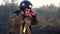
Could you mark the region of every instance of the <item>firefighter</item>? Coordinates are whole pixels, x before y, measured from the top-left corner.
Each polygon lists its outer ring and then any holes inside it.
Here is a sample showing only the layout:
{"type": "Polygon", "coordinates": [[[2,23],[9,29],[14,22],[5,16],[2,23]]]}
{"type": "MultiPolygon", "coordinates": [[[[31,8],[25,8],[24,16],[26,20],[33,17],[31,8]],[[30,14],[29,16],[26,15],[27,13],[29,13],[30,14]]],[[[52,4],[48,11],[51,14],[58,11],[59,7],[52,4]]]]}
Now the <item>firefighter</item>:
{"type": "Polygon", "coordinates": [[[34,11],[31,9],[33,5],[32,4],[31,2],[27,1],[22,1],[20,4],[19,10],[16,11],[12,13],[9,17],[9,18],[8,22],[10,27],[10,31],[9,34],[22,34],[22,33],[24,29],[23,30],[24,26],[24,24],[27,24],[25,26],[28,26],[24,28],[28,28],[27,29],[27,34],[31,34],[31,26],[30,28],[31,24],[35,24],[39,23],[39,20],[35,12],[36,11],[34,11]],[[23,26],[22,27],[22,25],[23,25],[23,26]]]}

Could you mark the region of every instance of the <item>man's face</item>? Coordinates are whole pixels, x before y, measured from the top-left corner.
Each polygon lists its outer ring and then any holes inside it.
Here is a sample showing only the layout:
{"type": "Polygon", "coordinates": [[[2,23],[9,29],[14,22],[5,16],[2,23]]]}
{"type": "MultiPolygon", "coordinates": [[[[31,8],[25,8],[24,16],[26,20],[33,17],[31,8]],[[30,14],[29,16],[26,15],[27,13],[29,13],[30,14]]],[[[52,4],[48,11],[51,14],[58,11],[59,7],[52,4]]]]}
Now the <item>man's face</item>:
{"type": "Polygon", "coordinates": [[[28,8],[26,8],[25,11],[25,16],[28,16],[29,12],[30,14],[30,9],[28,8]]]}

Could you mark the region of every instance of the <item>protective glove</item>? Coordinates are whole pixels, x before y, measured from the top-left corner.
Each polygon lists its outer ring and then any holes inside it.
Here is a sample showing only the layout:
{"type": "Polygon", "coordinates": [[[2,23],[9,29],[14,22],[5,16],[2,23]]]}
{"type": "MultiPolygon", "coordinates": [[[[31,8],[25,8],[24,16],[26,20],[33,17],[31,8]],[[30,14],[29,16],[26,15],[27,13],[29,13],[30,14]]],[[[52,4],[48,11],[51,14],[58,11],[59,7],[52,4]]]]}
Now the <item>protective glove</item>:
{"type": "Polygon", "coordinates": [[[36,17],[36,15],[35,11],[31,11],[31,13],[32,17],[36,17]]]}

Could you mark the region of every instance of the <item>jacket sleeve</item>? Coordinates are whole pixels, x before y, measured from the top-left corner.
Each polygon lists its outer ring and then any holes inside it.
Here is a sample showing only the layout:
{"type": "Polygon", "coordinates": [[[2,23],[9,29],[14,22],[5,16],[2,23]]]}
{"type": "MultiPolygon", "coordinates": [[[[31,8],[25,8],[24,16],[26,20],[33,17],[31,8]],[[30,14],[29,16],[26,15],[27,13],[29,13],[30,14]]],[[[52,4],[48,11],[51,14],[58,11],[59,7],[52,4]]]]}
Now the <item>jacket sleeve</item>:
{"type": "Polygon", "coordinates": [[[31,16],[33,17],[32,22],[33,25],[37,25],[40,21],[39,22],[39,18],[36,14],[35,16],[31,16]]]}

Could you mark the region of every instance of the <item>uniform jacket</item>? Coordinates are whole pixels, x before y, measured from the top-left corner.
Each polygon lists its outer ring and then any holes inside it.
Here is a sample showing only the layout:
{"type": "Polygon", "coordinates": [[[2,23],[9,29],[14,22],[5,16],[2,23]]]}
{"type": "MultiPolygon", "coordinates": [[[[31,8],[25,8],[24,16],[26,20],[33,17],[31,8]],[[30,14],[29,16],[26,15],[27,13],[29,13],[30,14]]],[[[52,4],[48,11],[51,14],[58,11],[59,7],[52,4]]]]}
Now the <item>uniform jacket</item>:
{"type": "MultiPolygon", "coordinates": [[[[13,34],[18,34],[22,32],[22,28],[23,26],[22,26],[22,23],[24,23],[25,22],[27,24],[27,29],[28,29],[28,31],[30,31],[29,27],[31,24],[36,24],[39,23],[39,20],[37,16],[33,16],[32,20],[31,20],[31,17],[29,16],[25,18],[24,15],[21,15],[21,13],[20,10],[18,10],[12,13],[12,14],[9,16],[8,22],[10,27],[10,31],[9,32],[12,32],[13,34]],[[32,23],[32,21],[35,21],[32,23]]],[[[23,14],[23,13],[22,13],[23,14]]],[[[29,33],[29,32],[28,33],[29,33]]]]}

